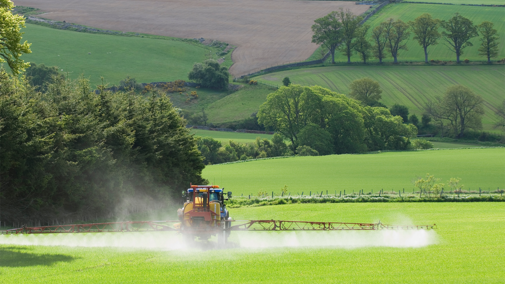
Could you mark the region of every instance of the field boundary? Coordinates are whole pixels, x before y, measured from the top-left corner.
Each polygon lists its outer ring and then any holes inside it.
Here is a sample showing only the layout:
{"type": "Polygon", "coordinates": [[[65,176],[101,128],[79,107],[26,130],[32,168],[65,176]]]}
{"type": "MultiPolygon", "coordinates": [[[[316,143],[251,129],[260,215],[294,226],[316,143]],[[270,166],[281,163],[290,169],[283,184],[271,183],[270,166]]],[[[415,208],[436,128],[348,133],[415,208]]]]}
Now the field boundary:
{"type": "Polygon", "coordinates": [[[211,49],[220,49],[219,56],[224,56],[231,52],[232,54],[236,47],[225,42],[226,47],[222,48],[218,48],[212,45],[215,41],[213,39],[211,44],[204,44],[205,39],[201,38],[199,39],[195,38],[193,39],[181,38],[158,35],[148,34],[144,33],[126,32],[96,28],[88,26],[65,22],[51,20],[36,16],[39,10],[34,8],[22,6],[16,6],[14,11],[25,18],[25,23],[61,30],[71,31],[84,33],[110,35],[128,37],[136,37],[141,38],[165,40],[182,42],[194,45],[199,47],[211,49]],[[23,14],[24,8],[36,9],[27,14],[23,14]],[[16,8],[20,9],[22,10],[16,10],[16,8]]]}
{"type": "Polygon", "coordinates": [[[253,196],[249,195],[249,197],[235,197],[229,200],[227,204],[228,208],[253,207],[277,205],[311,203],[392,203],[396,202],[401,203],[416,203],[420,202],[425,203],[456,202],[505,202],[505,197],[503,197],[503,188],[501,193],[493,194],[486,196],[472,196],[468,194],[459,194],[455,193],[451,196],[447,195],[443,195],[438,197],[432,197],[424,196],[420,197],[404,194],[404,196],[381,194],[370,196],[356,194],[344,196],[334,196],[321,194],[317,193],[311,196],[287,196],[261,197],[253,196]]]}

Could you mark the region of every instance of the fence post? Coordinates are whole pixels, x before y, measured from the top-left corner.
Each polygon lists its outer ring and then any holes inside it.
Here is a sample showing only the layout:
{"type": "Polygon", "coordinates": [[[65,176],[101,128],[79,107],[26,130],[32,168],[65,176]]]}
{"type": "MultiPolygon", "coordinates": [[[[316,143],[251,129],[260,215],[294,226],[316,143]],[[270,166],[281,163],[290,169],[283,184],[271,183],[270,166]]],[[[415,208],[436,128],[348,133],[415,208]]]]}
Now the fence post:
{"type": "Polygon", "coordinates": [[[344,190],[344,197],[346,194],[346,190],[344,190]]]}
{"type": "Polygon", "coordinates": [[[401,197],[401,191],[399,189],[399,197],[401,197]]]}
{"type": "Polygon", "coordinates": [[[309,191],[309,197],[311,197],[311,191],[309,191]]]}
{"type": "Polygon", "coordinates": [[[405,189],[403,187],[403,193],[405,193],[405,189]]]}
{"type": "Polygon", "coordinates": [[[481,196],[481,188],[479,186],[479,196],[481,196]]]}
{"type": "Polygon", "coordinates": [[[340,191],[340,196],[338,197],[342,197],[342,191],[340,191]]]}
{"type": "Polygon", "coordinates": [[[249,195],[249,199],[251,199],[251,195],[249,195]]]}

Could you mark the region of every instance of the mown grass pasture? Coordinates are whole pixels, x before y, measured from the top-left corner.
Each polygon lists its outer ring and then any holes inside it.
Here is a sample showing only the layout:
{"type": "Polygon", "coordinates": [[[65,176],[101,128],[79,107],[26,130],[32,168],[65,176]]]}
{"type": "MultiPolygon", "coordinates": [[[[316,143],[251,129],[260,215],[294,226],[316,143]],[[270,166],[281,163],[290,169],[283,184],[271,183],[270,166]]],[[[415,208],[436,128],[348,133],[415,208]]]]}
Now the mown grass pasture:
{"type": "MultiPolygon", "coordinates": [[[[170,239],[170,233],[116,233],[79,236],[73,234],[63,235],[0,236],[0,272],[0,282],[5,283],[31,283],[38,282],[71,283],[121,282],[138,283],[195,282],[248,283],[266,282],[271,283],[302,283],[363,282],[386,283],[397,282],[408,283],[431,282],[500,282],[504,276],[502,268],[505,264],[505,260],[499,252],[505,250],[505,246],[502,240],[504,232],[505,210],[501,203],[420,203],[416,204],[394,203],[368,204],[299,204],[233,209],[230,214],[236,219],[265,219],[362,222],[405,223],[407,219],[414,224],[437,224],[437,244],[417,248],[381,247],[344,248],[326,247],[274,247],[259,249],[240,248],[215,250],[192,249],[185,251],[171,251],[160,247],[150,248],[154,239],[170,239]],[[78,240],[87,237],[87,243],[92,243],[105,239],[113,244],[117,238],[130,238],[134,245],[145,249],[96,247],[72,247],[58,246],[58,240],[78,240]],[[54,246],[15,246],[16,238],[27,238],[34,242],[50,243],[54,246]]],[[[376,232],[340,232],[332,233],[322,232],[310,235],[315,244],[324,239],[361,238],[372,239],[377,236],[376,232]]],[[[281,243],[284,238],[292,241],[294,235],[289,232],[272,233],[240,232],[241,243],[247,244],[250,236],[261,236],[270,243],[281,243]]],[[[237,241],[238,234],[231,237],[237,241]]]]}
{"type": "MultiPolygon", "coordinates": [[[[499,51],[498,56],[494,60],[505,58],[505,38],[503,35],[505,31],[505,21],[503,21],[504,7],[492,7],[453,5],[421,4],[403,3],[387,5],[377,14],[369,19],[367,23],[372,28],[391,18],[396,19],[400,19],[405,22],[412,21],[419,16],[425,13],[431,14],[435,18],[443,20],[449,20],[456,12],[473,21],[474,25],[478,25],[484,21],[489,21],[494,23],[494,28],[498,31],[498,35],[502,35],[499,40],[499,51]]],[[[408,50],[400,50],[398,57],[399,62],[412,61],[424,61],[424,51],[417,41],[413,39],[413,33],[407,43],[408,50]]],[[[440,39],[438,45],[428,47],[429,59],[456,62],[456,55],[444,44],[444,40],[440,39]]],[[[478,49],[481,43],[478,36],[471,40],[474,46],[465,48],[461,56],[461,60],[468,59],[471,61],[486,61],[487,57],[479,55],[478,49]]],[[[340,52],[336,52],[334,61],[347,62],[347,57],[340,52]]],[[[355,62],[361,62],[359,55],[354,55],[351,59],[355,62]]],[[[392,62],[393,58],[389,55],[390,56],[382,61],[386,62],[392,62]]],[[[378,62],[378,60],[374,59],[369,62],[378,62]]],[[[440,27],[439,32],[444,30],[440,27]]]]}
{"type": "Polygon", "coordinates": [[[257,195],[259,191],[273,192],[279,196],[282,188],[288,185],[288,192],[295,194],[326,191],[333,194],[344,190],[348,193],[353,190],[357,192],[363,188],[366,193],[373,189],[375,193],[382,189],[386,191],[404,189],[411,192],[414,187],[413,181],[419,177],[423,177],[429,173],[440,179],[442,183],[446,183],[451,177],[460,178],[465,190],[492,189],[505,188],[505,180],[502,175],[505,171],[505,148],[485,148],[483,149],[463,149],[396,152],[385,152],[373,154],[358,154],[336,155],[313,157],[296,157],[268,159],[207,166],[203,172],[203,177],[214,183],[233,191],[236,196],[257,195]]]}
{"type": "MultiPolygon", "coordinates": [[[[102,76],[107,83],[116,85],[127,76],[137,79],[137,82],[162,82],[178,80],[187,80],[188,74],[194,63],[204,61],[209,53],[215,53],[214,49],[201,44],[191,43],[178,40],[145,38],[85,33],[55,29],[27,23],[27,27],[24,31],[23,39],[31,43],[32,54],[22,55],[25,61],[48,66],[57,66],[60,71],[72,78],[76,78],[82,75],[90,80],[93,85],[100,84],[102,76]]],[[[224,64],[232,65],[228,54],[228,61],[224,64]]]]}
{"type": "Polygon", "coordinates": [[[271,139],[273,135],[265,134],[241,133],[237,132],[215,131],[196,129],[192,129],[191,131],[195,136],[202,137],[210,137],[216,140],[220,141],[224,144],[227,144],[231,140],[235,142],[242,143],[253,143],[257,137],[264,139],[271,139]]]}
{"type": "Polygon", "coordinates": [[[505,98],[503,94],[503,83],[505,76],[505,66],[501,65],[489,66],[485,65],[477,66],[337,66],[288,70],[264,75],[257,77],[258,81],[273,84],[280,84],[284,77],[290,77],[291,83],[310,86],[315,85],[323,86],[339,93],[346,94],[350,92],[349,87],[352,81],[365,77],[371,78],[379,82],[383,91],[381,102],[390,107],[395,103],[407,106],[410,112],[420,117],[424,111],[423,107],[428,100],[433,99],[437,96],[442,96],[449,86],[460,84],[469,88],[484,99],[485,114],[483,118],[484,129],[491,129],[492,125],[496,119],[494,112],[496,108],[505,98]]]}

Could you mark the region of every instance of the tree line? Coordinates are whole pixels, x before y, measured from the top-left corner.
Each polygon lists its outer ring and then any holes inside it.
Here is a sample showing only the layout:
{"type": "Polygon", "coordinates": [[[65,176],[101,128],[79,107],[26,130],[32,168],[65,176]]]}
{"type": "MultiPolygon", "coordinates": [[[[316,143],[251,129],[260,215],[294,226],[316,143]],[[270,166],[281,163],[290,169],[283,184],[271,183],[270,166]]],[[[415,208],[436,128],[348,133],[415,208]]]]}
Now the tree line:
{"type": "Polygon", "coordinates": [[[391,18],[371,29],[370,25],[360,25],[363,17],[354,15],[349,11],[340,10],[334,11],[323,17],[316,20],[312,28],[313,33],[312,42],[319,44],[330,52],[332,59],[332,63],[335,63],[334,57],[336,49],[347,56],[347,63],[351,63],[351,56],[355,53],[359,54],[364,64],[373,57],[378,59],[380,63],[386,58],[390,56],[394,59],[394,63],[398,63],[398,58],[401,51],[407,49],[407,42],[413,33],[414,38],[423,49],[425,56],[424,60],[428,64],[428,51],[429,47],[437,44],[442,40],[456,56],[456,62],[460,64],[460,57],[466,47],[473,46],[471,39],[480,35],[481,45],[479,49],[479,55],[486,56],[488,63],[491,63],[491,58],[498,56],[499,36],[492,22],[485,21],[475,26],[471,20],[457,13],[449,20],[436,19],[426,13],[407,23],[399,19],[395,20],[391,18]]]}
{"type": "Polygon", "coordinates": [[[56,219],[66,216],[103,216],[112,212],[126,197],[164,202],[175,196],[190,183],[206,183],[201,175],[204,165],[196,144],[196,140],[185,127],[185,123],[166,95],[155,92],[148,94],[147,98],[136,95],[133,90],[113,93],[100,86],[98,93],[91,88],[88,81],[83,78],[73,81],[60,76],[54,76],[52,82],[45,85],[42,92],[38,91],[23,78],[11,77],[3,69],[0,73],[0,208],[2,221],[20,221],[32,218],[42,221],[56,219]]]}

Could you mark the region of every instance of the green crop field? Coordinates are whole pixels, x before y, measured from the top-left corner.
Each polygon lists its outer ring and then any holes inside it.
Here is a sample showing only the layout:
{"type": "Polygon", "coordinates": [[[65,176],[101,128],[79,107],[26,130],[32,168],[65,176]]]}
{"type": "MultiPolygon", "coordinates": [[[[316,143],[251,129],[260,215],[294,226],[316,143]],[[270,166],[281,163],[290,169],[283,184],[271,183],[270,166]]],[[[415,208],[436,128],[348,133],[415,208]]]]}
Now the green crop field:
{"type": "Polygon", "coordinates": [[[503,91],[503,83],[505,79],[505,66],[501,65],[493,66],[481,65],[479,66],[340,66],[300,69],[277,72],[257,77],[258,81],[268,83],[280,83],[284,77],[289,77],[292,83],[304,85],[319,85],[343,94],[349,94],[349,84],[354,80],[366,77],[371,78],[379,82],[383,91],[381,101],[388,106],[398,103],[409,107],[410,113],[414,113],[420,117],[423,112],[423,107],[427,100],[444,94],[447,87],[458,84],[468,87],[485,100],[483,123],[485,129],[490,129],[496,118],[494,112],[496,108],[505,98],[503,91]]]}
{"type": "Polygon", "coordinates": [[[326,190],[330,192],[348,190],[386,190],[413,190],[413,181],[418,177],[423,177],[428,173],[433,174],[445,184],[451,177],[460,178],[465,190],[489,189],[505,188],[505,148],[486,148],[484,149],[465,149],[395,152],[387,152],[375,154],[334,155],[315,157],[298,157],[271,159],[207,166],[203,172],[203,177],[214,183],[224,187],[233,192],[235,196],[246,195],[255,195],[261,191],[280,193],[281,188],[287,185],[289,190],[292,194],[313,192],[326,190]]]}
{"type": "Polygon", "coordinates": [[[438,230],[429,232],[327,232],[294,234],[290,232],[269,233],[251,232],[233,233],[231,240],[239,243],[240,248],[212,250],[200,249],[174,250],[174,233],[120,233],[79,235],[75,234],[15,236],[0,236],[0,283],[172,283],[204,282],[235,283],[333,283],[339,282],[409,283],[432,282],[467,283],[500,283],[504,278],[505,259],[501,252],[505,250],[503,240],[505,217],[505,207],[500,203],[422,203],[418,204],[390,203],[386,204],[312,204],[286,205],[233,209],[230,214],[237,219],[279,219],[323,221],[405,223],[409,220],[414,224],[437,224],[438,230]],[[73,245],[88,246],[126,246],[123,248],[97,247],[69,247],[73,245]],[[53,245],[49,246],[23,246],[18,243],[53,245]],[[411,242],[407,247],[400,246],[407,239],[411,242]]]}
{"type": "Polygon", "coordinates": [[[202,137],[209,137],[227,144],[230,140],[241,143],[253,143],[257,137],[264,139],[271,139],[272,135],[266,134],[259,134],[243,133],[235,132],[215,131],[196,129],[192,129],[191,131],[195,136],[202,137]]]}
{"type": "MultiPolygon", "coordinates": [[[[23,30],[24,34],[23,39],[31,43],[32,54],[22,55],[25,61],[57,67],[72,78],[77,78],[82,74],[90,79],[92,84],[100,84],[102,75],[109,84],[117,84],[127,76],[136,78],[138,82],[150,82],[171,81],[179,79],[185,80],[194,63],[204,61],[208,53],[215,49],[202,45],[175,40],[170,40],[83,33],[71,31],[60,30],[31,24],[27,24],[27,28],[23,30]]],[[[231,65],[231,60],[227,59],[225,66],[231,65]]]]}
{"type": "MultiPolygon", "coordinates": [[[[473,21],[473,23],[477,25],[484,21],[488,21],[493,22],[500,36],[499,55],[495,60],[501,59],[505,57],[505,36],[503,36],[505,29],[505,21],[503,15],[505,12],[505,8],[501,7],[478,7],[472,6],[450,5],[422,4],[401,3],[399,4],[391,4],[382,9],[379,13],[368,20],[367,23],[373,28],[389,18],[400,19],[405,22],[412,21],[423,13],[429,13],[435,18],[443,20],[448,20],[457,12],[473,21]]],[[[411,37],[407,44],[408,51],[401,50],[398,56],[398,61],[424,61],[424,52],[421,46],[414,39],[411,33],[411,37]]],[[[433,46],[428,48],[429,59],[452,61],[456,61],[456,55],[440,40],[438,45],[433,46]]],[[[483,61],[487,60],[485,57],[478,55],[478,49],[480,45],[480,39],[477,37],[471,40],[474,46],[464,49],[464,53],[461,57],[461,60],[468,59],[472,61],[483,61]]],[[[341,62],[347,62],[347,57],[340,52],[336,52],[335,56],[335,60],[341,62]]],[[[354,55],[351,59],[355,62],[361,61],[358,55],[354,55]]],[[[390,57],[383,60],[387,62],[394,60],[390,57]]],[[[370,62],[379,62],[375,59],[370,62]]]]}
{"type": "Polygon", "coordinates": [[[475,4],[479,5],[483,4],[488,5],[505,5],[505,2],[502,0],[409,0],[406,2],[426,2],[439,3],[460,4],[475,4]]]}

